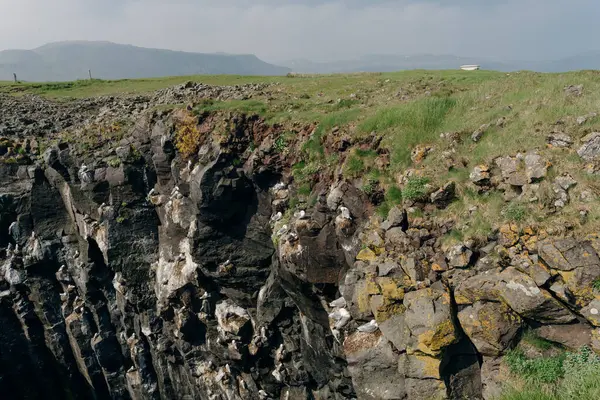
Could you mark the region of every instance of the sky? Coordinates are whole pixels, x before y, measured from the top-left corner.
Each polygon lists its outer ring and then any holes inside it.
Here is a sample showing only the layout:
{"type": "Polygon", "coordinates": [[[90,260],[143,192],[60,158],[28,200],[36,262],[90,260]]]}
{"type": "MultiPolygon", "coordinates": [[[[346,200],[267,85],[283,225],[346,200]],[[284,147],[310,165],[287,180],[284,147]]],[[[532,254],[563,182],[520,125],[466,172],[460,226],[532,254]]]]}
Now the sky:
{"type": "Polygon", "coordinates": [[[369,54],[448,54],[510,60],[550,60],[600,49],[600,0],[57,0],[0,0],[0,49],[31,49],[49,42],[69,40],[103,40],[140,46],[199,52],[251,53],[272,62],[300,59],[327,61],[350,59],[369,54]]]}

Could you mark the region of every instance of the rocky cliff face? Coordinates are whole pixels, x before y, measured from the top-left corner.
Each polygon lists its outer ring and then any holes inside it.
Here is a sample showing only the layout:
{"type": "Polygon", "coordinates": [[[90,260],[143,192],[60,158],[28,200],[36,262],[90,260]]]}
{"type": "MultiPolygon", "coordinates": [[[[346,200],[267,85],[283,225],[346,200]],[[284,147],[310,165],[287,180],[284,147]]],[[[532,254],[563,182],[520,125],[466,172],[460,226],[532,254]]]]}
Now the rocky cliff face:
{"type": "MultiPolygon", "coordinates": [[[[51,136],[57,140],[41,143],[26,129],[27,123],[7,116],[0,146],[0,392],[14,399],[387,399],[490,399],[499,393],[503,378],[502,355],[518,342],[526,325],[553,342],[572,348],[586,344],[597,348],[600,302],[592,286],[600,274],[600,238],[553,237],[544,232],[505,226],[484,242],[469,242],[444,250],[440,239],[453,228],[455,221],[440,221],[394,208],[385,220],[374,215],[369,196],[333,172],[315,172],[316,184],[305,201],[298,202],[299,189],[290,170],[296,159],[294,148],[311,135],[312,126],[297,126],[291,152],[278,152],[280,129],[250,115],[210,113],[193,118],[183,111],[156,111],[145,105],[134,108],[138,114],[130,127],[94,125],[99,134],[90,146],[89,126],[75,137],[51,136]],[[118,141],[110,132],[124,130],[118,141]]],[[[455,195],[452,184],[417,202],[421,207],[444,207],[455,195]]],[[[41,107],[36,112],[52,122],[57,113],[41,107]]],[[[97,121],[100,109],[93,104],[86,112],[97,121]]]]}

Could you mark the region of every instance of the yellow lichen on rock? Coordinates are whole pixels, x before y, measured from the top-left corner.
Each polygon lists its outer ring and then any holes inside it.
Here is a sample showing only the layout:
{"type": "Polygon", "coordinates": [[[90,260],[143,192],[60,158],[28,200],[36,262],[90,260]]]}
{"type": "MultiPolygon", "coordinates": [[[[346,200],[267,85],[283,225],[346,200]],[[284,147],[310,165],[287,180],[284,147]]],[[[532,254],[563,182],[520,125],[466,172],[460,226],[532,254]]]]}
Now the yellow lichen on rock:
{"type": "Polygon", "coordinates": [[[377,255],[374,251],[369,248],[366,248],[361,250],[358,254],[356,258],[359,261],[364,261],[368,262],[370,261],[374,261],[377,259],[377,255]]]}

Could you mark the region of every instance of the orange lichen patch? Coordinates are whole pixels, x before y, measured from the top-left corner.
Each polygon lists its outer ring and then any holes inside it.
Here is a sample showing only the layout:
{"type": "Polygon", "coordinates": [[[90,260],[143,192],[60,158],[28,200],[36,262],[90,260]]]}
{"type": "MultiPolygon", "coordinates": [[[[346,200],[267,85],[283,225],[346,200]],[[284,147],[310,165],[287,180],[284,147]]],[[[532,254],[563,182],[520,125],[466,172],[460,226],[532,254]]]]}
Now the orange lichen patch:
{"type": "Polygon", "coordinates": [[[499,243],[506,247],[511,247],[517,244],[519,240],[519,232],[518,228],[516,224],[504,224],[500,229],[500,234],[499,243]]]}

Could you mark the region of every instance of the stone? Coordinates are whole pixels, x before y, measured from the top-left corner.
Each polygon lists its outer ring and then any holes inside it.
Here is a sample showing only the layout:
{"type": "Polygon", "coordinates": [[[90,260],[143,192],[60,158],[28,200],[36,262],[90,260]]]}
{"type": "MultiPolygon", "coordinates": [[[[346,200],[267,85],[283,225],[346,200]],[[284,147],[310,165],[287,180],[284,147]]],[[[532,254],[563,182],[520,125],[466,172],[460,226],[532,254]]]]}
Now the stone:
{"type": "Polygon", "coordinates": [[[556,132],[558,133],[553,133],[548,136],[546,141],[550,145],[554,147],[561,148],[568,148],[572,146],[574,142],[570,135],[560,132],[556,132]]]}
{"type": "Polygon", "coordinates": [[[400,208],[394,205],[390,211],[386,220],[382,223],[381,228],[386,231],[397,227],[403,228],[405,231],[408,227],[408,218],[406,210],[400,208]]]}
{"type": "Polygon", "coordinates": [[[567,175],[558,176],[555,180],[555,184],[560,188],[565,191],[568,191],[577,184],[577,181],[573,179],[570,175],[566,174],[567,175]]]}
{"type": "Polygon", "coordinates": [[[407,350],[412,351],[419,351],[427,355],[436,356],[440,354],[444,349],[457,341],[458,337],[452,318],[452,314],[450,296],[447,290],[437,283],[432,286],[432,287],[411,292],[405,295],[404,304],[406,308],[405,317],[405,322],[410,334],[408,341],[407,350]]]}
{"type": "Polygon", "coordinates": [[[581,309],[580,314],[591,324],[595,327],[600,327],[600,299],[596,298],[591,301],[588,305],[581,309]]]}
{"type": "Polygon", "coordinates": [[[450,267],[459,268],[465,268],[469,266],[472,258],[473,257],[473,253],[470,249],[463,245],[456,245],[449,249],[446,255],[447,260],[450,267]]]}
{"type": "Polygon", "coordinates": [[[522,324],[522,319],[505,304],[501,303],[484,302],[478,301],[471,306],[466,307],[458,313],[458,318],[462,327],[477,349],[479,353],[485,356],[500,356],[514,343],[521,328],[522,324]]]}
{"type": "Polygon", "coordinates": [[[351,376],[358,398],[372,400],[400,400],[406,397],[404,376],[398,372],[396,356],[389,341],[379,331],[371,333],[357,332],[349,336],[344,342],[344,351],[348,364],[348,370],[351,376]]]}
{"type": "Polygon", "coordinates": [[[510,379],[510,371],[503,361],[501,357],[485,357],[484,355],[481,367],[481,377],[483,389],[482,394],[484,400],[494,400],[500,398],[505,391],[506,382],[510,379]]]}
{"type": "Polygon", "coordinates": [[[459,281],[455,290],[455,299],[458,304],[471,305],[478,301],[504,302],[514,311],[522,317],[534,320],[542,323],[557,324],[567,324],[573,322],[576,318],[568,309],[555,299],[545,290],[538,287],[532,278],[512,267],[501,270],[490,270],[466,279],[459,281]]]}
{"type": "Polygon", "coordinates": [[[472,134],[471,138],[474,142],[478,142],[483,136],[489,128],[490,128],[491,124],[483,124],[472,134]]]}
{"type": "Polygon", "coordinates": [[[554,240],[550,239],[544,240],[538,243],[538,252],[540,259],[552,268],[562,271],[571,271],[577,268],[595,268],[600,266],[600,259],[589,242],[579,242],[573,238],[566,238],[564,239],[554,240]]]}
{"type": "Polygon", "coordinates": [[[380,264],[378,264],[378,276],[383,277],[387,276],[391,274],[395,271],[398,271],[400,268],[397,263],[396,263],[392,261],[387,261],[380,264]]]}
{"type": "Polygon", "coordinates": [[[402,269],[406,275],[410,278],[413,283],[416,283],[424,280],[425,274],[420,265],[418,265],[416,260],[412,256],[402,260],[401,265],[402,269]]]}
{"type": "Polygon", "coordinates": [[[363,248],[358,254],[356,258],[357,260],[362,261],[373,261],[377,260],[377,256],[375,252],[369,248],[363,248]]]}
{"type": "Polygon", "coordinates": [[[238,306],[230,300],[226,300],[216,304],[215,315],[219,326],[223,332],[226,332],[237,336],[241,334],[243,329],[249,326],[251,318],[247,311],[241,307],[238,306]]]}
{"type": "Polygon", "coordinates": [[[590,162],[597,160],[600,154],[600,132],[593,132],[582,139],[583,144],[577,152],[580,157],[584,160],[590,162]]]}
{"type": "Polygon", "coordinates": [[[580,84],[578,85],[569,85],[564,88],[564,91],[566,95],[578,97],[582,95],[583,93],[584,86],[580,84]]]}
{"type": "Polygon", "coordinates": [[[502,246],[507,247],[511,247],[515,245],[519,242],[519,230],[516,224],[505,224],[500,227],[499,233],[499,238],[498,243],[502,246]]]}
{"type": "Polygon", "coordinates": [[[407,341],[410,334],[406,327],[404,313],[398,313],[379,323],[379,328],[386,339],[390,341],[397,350],[401,351],[405,351],[407,346],[407,341]]]}
{"type": "Polygon", "coordinates": [[[435,192],[431,194],[430,198],[432,203],[436,205],[439,208],[443,208],[447,206],[455,197],[456,188],[456,184],[453,182],[449,182],[441,188],[435,192]]]}
{"type": "Polygon", "coordinates": [[[535,153],[528,153],[525,157],[525,172],[529,183],[539,180],[546,177],[548,168],[548,163],[539,155],[535,153]]]}
{"type": "Polygon", "coordinates": [[[420,379],[430,379],[441,380],[440,368],[441,364],[441,359],[419,354],[412,354],[410,355],[405,353],[399,356],[399,371],[405,376],[409,378],[420,379]]]}
{"type": "Polygon", "coordinates": [[[433,380],[426,380],[407,378],[405,382],[407,400],[420,400],[424,399],[433,400],[443,400],[447,399],[447,392],[443,381],[433,380]]]}
{"type": "Polygon", "coordinates": [[[500,157],[495,160],[496,164],[501,171],[501,174],[504,181],[506,183],[513,186],[522,186],[526,185],[530,181],[525,171],[525,168],[521,165],[522,161],[521,157],[500,157]]]}
{"type": "Polygon", "coordinates": [[[544,325],[534,328],[533,330],[536,335],[551,342],[559,344],[572,351],[578,351],[581,347],[591,345],[592,341],[592,333],[593,329],[587,325],[580,323],[564,325],[544,325]]]}
{"type": "Polygon", "coordinates": [[[474,183],[479,186],[485,186],[489,184],[491,175],[488,165],[479,165],[474,167],[474,168],[470,174],[470,180],[474,183]]]}
{"type": "Polygon", "coordinates": [[[589,119],[595,118],[598,114],[594,112],[593,112],[586,115],[578,117],[576,120],[577,124],[581,126],[582,125],[586,123],[589,119]]]}

